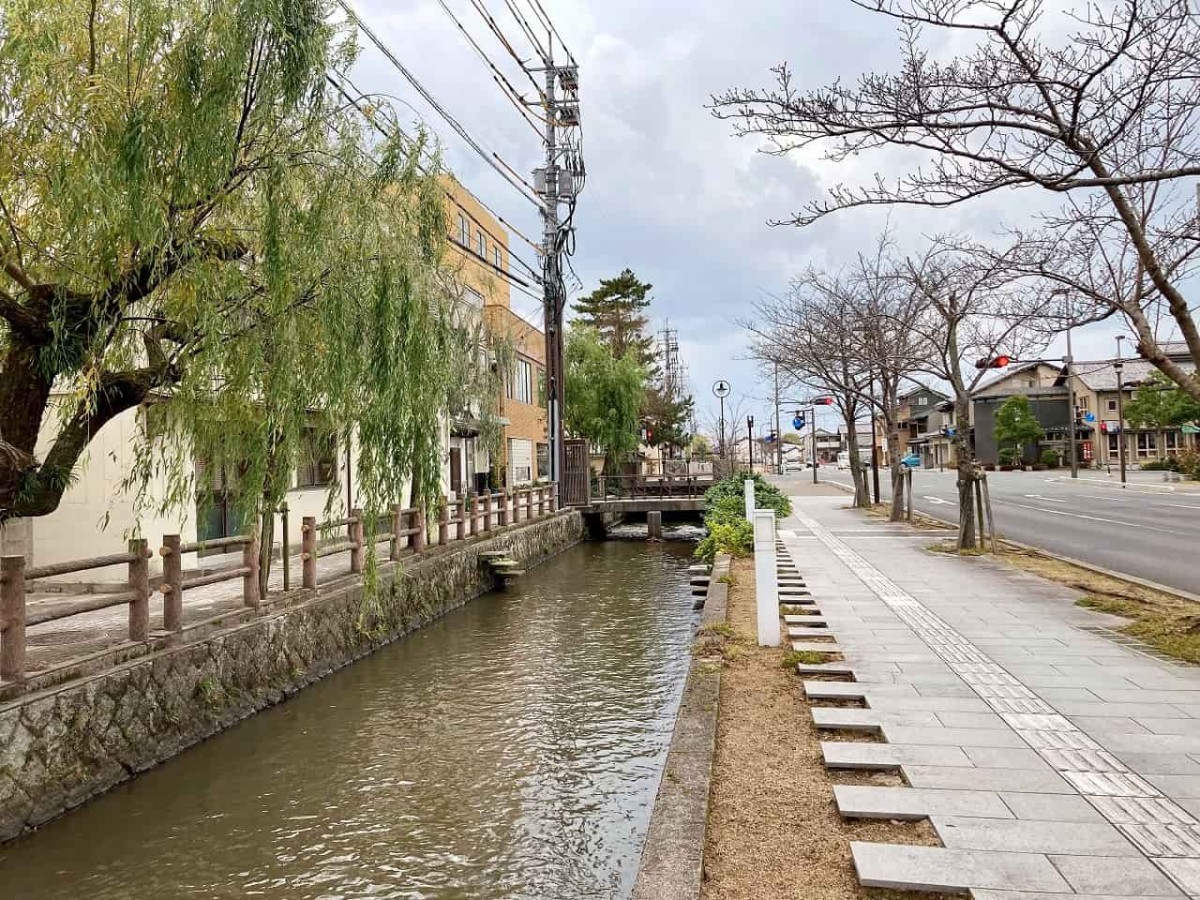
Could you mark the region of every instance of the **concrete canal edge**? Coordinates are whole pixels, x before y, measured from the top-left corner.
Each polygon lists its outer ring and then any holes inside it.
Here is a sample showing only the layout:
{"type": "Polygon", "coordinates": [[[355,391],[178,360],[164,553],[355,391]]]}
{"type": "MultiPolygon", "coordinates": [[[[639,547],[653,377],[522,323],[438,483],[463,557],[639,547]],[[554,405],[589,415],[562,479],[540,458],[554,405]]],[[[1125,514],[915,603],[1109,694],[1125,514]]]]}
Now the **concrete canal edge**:
{"type": "Polygon", "coordinates": [[[380,565],[380,592],[366,603],[362,582],[357,576],[330,583],[297,602],[199,639],[150,653],[96,674],[73,680],[0,704],[0,842],[12,839],[291,695],[335,671],[420,628],[496,586],[480,553],[499,550],[531,567],[579,543],[585,532],[580,513],[566,510],[556,516],[432,550],[399,565],[380,565]]]}
{"type": "MultiPolygon", "coordinates": [[[[693,655],[639,866],[632,900],[695,900],[701,895],[703,856],[720,696],[721,658],[709,659],[693,655]]],[[[721,555],[714,563],[699,627],[725,623],[729,584],[721,579],[729,573],[730,557],[721,555]]]]}

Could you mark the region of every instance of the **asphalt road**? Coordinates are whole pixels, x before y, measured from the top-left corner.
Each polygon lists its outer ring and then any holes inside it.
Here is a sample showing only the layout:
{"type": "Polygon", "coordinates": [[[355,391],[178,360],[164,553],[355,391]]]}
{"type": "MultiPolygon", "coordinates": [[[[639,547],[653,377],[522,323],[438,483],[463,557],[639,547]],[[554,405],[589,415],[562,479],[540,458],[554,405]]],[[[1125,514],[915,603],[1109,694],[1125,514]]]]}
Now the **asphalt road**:
{"type": "MultiPolygon", "coordinates": [[[[1200,492],[1195,485],[1164,485],[1160,473],[1137,473],[1126,489],[1102,473],[1081,471],[1078,482],[1061,472],[992,472],[988,476],[996,527],[1001,536],[1132,575],[1200,594],[1200,492]]],[[[916,510],[941,518],[957,520],[957,495],[954,473],[916,470],[912,479],[916,510]]],[[[850,485],[849,473],[823,467],[820,479],[850,485]]],[[[880,472],[883,498],[890,498],[888,472],[880,472]]]]}

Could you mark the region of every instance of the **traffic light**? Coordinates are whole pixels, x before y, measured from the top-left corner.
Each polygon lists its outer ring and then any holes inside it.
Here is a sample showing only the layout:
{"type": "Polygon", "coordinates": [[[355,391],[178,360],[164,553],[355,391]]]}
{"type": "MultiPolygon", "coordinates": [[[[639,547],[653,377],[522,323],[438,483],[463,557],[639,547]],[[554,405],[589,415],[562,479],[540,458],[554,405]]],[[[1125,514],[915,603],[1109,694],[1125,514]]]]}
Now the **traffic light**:
{"type": "Polygon", "coordinates": [[[991,368],[998,369],[1006,367],[1011,363],[1011,357],[1006,355],[1000,355],[990,358],[986,357],[978,359],[975,365],[976,369],[986,369],[991,368]]]}
{"type": "Polygon", "coordinates": [[[828,406],[833,405],[835,401],[833,397],[827,396],[818,397],[813,400],[814,405],[828,406]]]}

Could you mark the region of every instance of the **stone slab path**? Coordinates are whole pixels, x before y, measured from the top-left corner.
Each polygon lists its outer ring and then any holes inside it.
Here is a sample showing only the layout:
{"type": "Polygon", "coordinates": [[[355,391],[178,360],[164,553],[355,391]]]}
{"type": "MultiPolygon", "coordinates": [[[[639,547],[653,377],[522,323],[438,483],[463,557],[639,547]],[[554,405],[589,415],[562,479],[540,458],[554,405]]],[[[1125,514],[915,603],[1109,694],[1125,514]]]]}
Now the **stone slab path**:
{"type": "Polygon", "coordinates": [[[857,843],[851,849],[863,885],[908,890],[968,891],[979,900],[1020,900],[1072,896],[1090,899],[1200,897],[1200,668],[1162,661],[1089,629],[1121,622],[1074,606],[1073,591],[983,559],[964,559],[928,553],[907,525],[864,526],[860,515],[845,508],[845,498],[794,497],[795,516],[780,522],[779,537],[836,644],[800,641],[806,650],[838,649],[844,660],[799,665],[800,675],[848,673],[853,682],[809,681],[804,688],[815,702],[861,700],[866,708],[814,707],[814,723],[822,729],[876,733],[881,744],[829,740],[822,747],[830,768],[899,770],[907,787],[838,785],[834,795],[843,816],[930,820],[945,846],[936,848],[857,843]]]}

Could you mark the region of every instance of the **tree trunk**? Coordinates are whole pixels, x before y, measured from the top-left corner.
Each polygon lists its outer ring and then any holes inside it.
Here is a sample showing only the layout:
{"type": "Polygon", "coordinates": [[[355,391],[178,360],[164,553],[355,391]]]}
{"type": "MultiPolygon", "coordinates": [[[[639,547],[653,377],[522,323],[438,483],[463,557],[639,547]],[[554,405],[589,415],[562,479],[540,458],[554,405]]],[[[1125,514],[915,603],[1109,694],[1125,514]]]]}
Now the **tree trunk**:
{"type": "Polygon", "coordinates": [[[891,465],[891,506],[889,518],[891,522],[899,522],[905,520],[906,516],[904,497],[904,466],[894,460],[891,465]]]}
{"type": "MultiPolygon", "coordinates": [[[[259,593],[260,601],[266,601],[273,552],[274,530],[274,508],[268,499],[264,497],[263,507],[260,514],[260,520],[259,535],[260,539],[259,580],[259,593]]],[[[282,565],[288,565],[288,560],[281,560],[282,565]]]]}
{"type": "Polygon", "coordinates": [[[19,509],[18,497],[23,493],[27,476],[36,466],[34,454],[39,431],[46,409],[52,382],[40,372],[36,349],[23,341],[18,335],[8,334],[9,343],[0,366],[0,522],[15,516],[40,513],[36,511],[19,509]]]}
{"type": "Polygon", "coordinates": [[[974,505],[973,501],[975,474],[975,466],[969,447],[969,397],[961,394],[956,397],[955,408],[955,440],[958,476],[957,481],[959,508],[959,521],[958,550],[974,549],[977,543],[974,505]]]}
{"type": "Polygon", "coordinates": [[[853,507],[858,508],[870,508],[871,503],[867,473],[860,456],[857,432],[852,421],[847,424],[847,438],[850,466],[854,488],[854,498],[853,507]]]}

